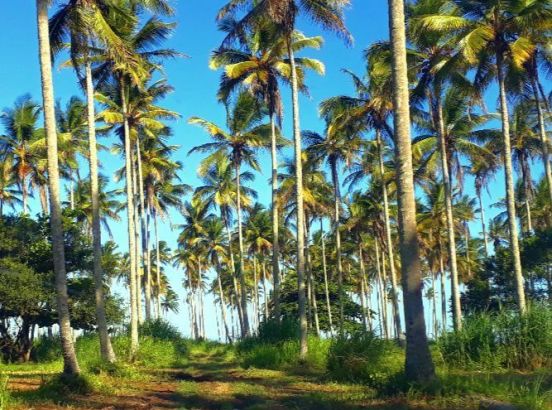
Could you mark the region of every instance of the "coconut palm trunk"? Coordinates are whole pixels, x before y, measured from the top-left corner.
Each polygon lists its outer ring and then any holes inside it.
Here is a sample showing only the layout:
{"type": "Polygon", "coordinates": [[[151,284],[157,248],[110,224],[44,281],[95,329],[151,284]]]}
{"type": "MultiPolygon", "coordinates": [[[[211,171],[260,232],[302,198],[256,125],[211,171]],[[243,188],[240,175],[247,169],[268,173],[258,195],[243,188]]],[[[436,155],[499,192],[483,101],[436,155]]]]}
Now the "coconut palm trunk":
{"type": "Polygon", "coordinates": [[[387,323],[387,307],[386,286],[384,278],[382,271],[380,259],[380,252],[378,240],[376,238],[375,243],[376,266],[377,270],[377,280],[379,288],[378,296],[380,313],[380,333],[382,337],[386,339],[389,337],[387,323]]]}
{"type": "Polygon", "coordinates": [[[280,321],[281,312],[279,298],[280,289],[279,246],[279,221],[278,198],[278,168],[277,147],[276,132],[275,117],[273,113],[270,118],[271,126],[271,150],[272,172],[272,233],[273,237],[272,250],[272,265],[273,287],[273,293],[274,315],[277,321],[280,321]]]}
{"type": "Polygon", "coordinates": [[[125,86],[125,81],[121,76],[120,81],[121,105],[123,117],[124,145],[125,145],[125,161],[127,208],[128,237],[130,268],[129,276],[130,288],[130,328],[131,340],[130,353],[133,357],[137,352],[139,343],[138,338],[138,325],[139,321],[137,286],[137,280],[138,276],[137,267],[135,214],[133,180],[132,148],[130,138],[130,132],[127,114],[127,108],[125,86]]]}
{"type": "Polygon", "coordinates": [[[549,157],[549,139],[547,135],[545,124],[544,114],[538,87],[537,82],[534,76],[531,76],[531,86],[532,90],[535,100],[537,111],[537,115],[540,139],[542,147],[542,159],[543,163],[548,186],[550,201],[552,202],[552,168],[549,157]]]}
{"type": "Polygon", "coordinates": [[[484,249],[485,257],[489,257],[488,250],[488,236],[486,228],[486,221],[485,212],[482,199],[481,191],[481,187],[476,187],[476,194],[478,199],[479,205],[480,219],[484,244],[484,249]]]}
{"type": "Polygon", "coordinates": [[[142,280],[143,270],[139,262],[141,260],[140,231],[138,228],[140,224],[140,216],[138,190],[138,166],[134,148],[131,141],[130,151],[131,161],[131,181],[133,189],[134,201],[133,199],[134,209],[133,213],[134,215],[134,230],[135,234],[134,247],[136,267],[136,298],[138,318],[138,322],[139,324],[143,323],[142,296],[142,280]]]}
{"type": "Polygon", "coordinates": [[[452,203],[452,188],[450,183],[451,179],[450,175],[447,150],[446,146],[445,129],[443,117],[443,109],[440,95],[436,95],[437,104],[436,110],[438,127],[439,145],[441,161],[441,166],[443,182],[445,194],[445,204],[448,241],[447,239],[451,277],[451,287],[453,311],[453,322],[455,331],[461,330],[462,326],[462,314],[461,307],[457,261],[455,233],[452,203]]]}
{"type": "Polygon", "coordinates": [[[509,116],[505,84],[503,61],[503,55],[501,51],[497,49],[496,58],[500,103],[503,139],[503,155],[505,179],[507,207],[510,239],[510,248],[512,255],[517,298],[518,306],[521,314],[526,313],[526,306],[524,284],[524,279],[522,270],[518,238],[518,229],[516,220],[515,197],[511,147],[509,116]]]}
{"type": "Polygon", "coordinates": [[[216,264],[217,268],[217,280],[219,295],[221,309],[221,313],[225,334],[228,343],[232,343],[232,340],[230,330],[228,326],[226,309],[226,305],[221,279],[222,268],[217,256],[216,264]]]}
{"type": "Polygon", "coordinates": [[[139,217],[141,229],[141,233],[142,247],[141,251],[142,255],[143,267],[145,274],[144,298],[145,302],[145,320],[151,320],[151,264],[149,251],[148,228],[146,224],[147,214],[144,191],[144,183],[142,167],[141,150],[139,137],[136,140],[136,145],[138,172],[138,184],[140,207],[139,217]]]}
{"type": "Polygon", "coordinates": [[[156,246],[156,284],[157,290],[156,295],[157,315],[157,319],[160,319],[161,315],[161,274],[160,253],[159,244],[158,225],[158,221],[157,212],[154,208],[153,210],[154,230],[156,246]]]}
{"type": "Polygon", "coordinates": [[[250,331],[249,326],[249,320],[247,308],[247,295],[245,277],[245,273],[243,267],[244,250],[243,239],[242,214],[241,211],[241,190],[240,167],[239,159],[235,164],[236,182],[236,206],[238,231],[239,253],[238,269],[241,291],[241,305],[243,320],[242,337],[247,337],[250,331]]]}
{"type": "Polygon", "coordinates": [[[299,109],[298,86],[297,71],[291,37],[291,32],[287,39],[287,49],[290,62],[291,72],[291,80],[292,100],[294,151],[296,175],[296,201],[297,251],[296,268],[298,288],[298,309],[300,328],[300,359],[305,361],[308,350],[307,339],[306,292],[304,275],[305,271],[304,238],[304,225],[305,219],[304,210],[303,187],[302,156],[302,145],[300,127],[299,109]]]}
{"type": "Polygon", "coordinates": [[[326,302],[326,306],[328,317],[330,329],[330,334],[333,335],[333,328],[332,313],[330,299],[328,279],[326,254],[325,241],[323,227],[323,221],[321,217],[320,220],[321,243],[322,247],[322,262],[324,281],[325,296],[326,302]]]}
{"type": "Polygon", "coordinates": [[[341,200],[340,189],[340,185],[336,161],[332,159],[330,166],[331,170],[334,194],[334,231],[336,243],[336,263],[338,278],[338,300],[340,312],[339,321],[339,331],[340,335],[343,335],[344,329],[344,301],[343,278],[343,271],[341,249],[340,218],[340,206],[341,200]]]}
{"type": "Polygon", "coordinates": [[[92,78],[91,64],[88,61],[85,66],[88,128],[89,150],[90,184],[91,190],[92,222],[93,258],[93,271],[95,290],[96,316],[98,331],[100,342],[100,351],[103,360],[111,363],[115,362],[115,354],[112,347],[109,335],[105,307],[105,301],[103,277],[103,273],[101,263],[102,258],[101,235],[101,221],[100,217],[98,163],[96,134],[95,123],[94,89],[92,78]]]}
{"type": "Polygon", "coordinates": [[[428,344],[423,306],[421,265],[416,222],[416,207],[414,189],[410,126],[409,88],[407,72],[404,0],[389,0],[389,25],[391,38],[393,61],[392,65],[395,143],[395,150],[397,167],[398,213],[401,263],[406,331],[406,350],[405,373],[407,380],[418,382],[428,382],[435,379],[435,371],[428,344]]]}
{"type": "Polygon", "coordinates": [[[441,240],[439,240],[439,263],[440,277],[440,281],[441,293],[440,291],[441,299],[441,310],[442,332],[445,333],[447,329],[447,307],[446,288],[445,284],[446,280],[446,274],[444,268],[444,264],[443,257],[441,240]]]}
{"type": "Polygon", "coordinates": [[[310,218],[306,217],[306,222],[305,231],[306,235],[305,242],[306,243],[305,250],[305,258],[306,264],[307,278],[310,290],[310,302],[311,306],[312,318],[314,322],[314,326],[317,337],[320,333],[319,319],[318,312],[318,308],[316,296],[315,278],[312,269],[311,257],[310,250],[310,218]]]}
{"type": "Polygon", "coordinates": [[[54,266],[57,310],[64,366],[62,372],[72,375],[80,374],[80,370],[76,355],[72,338],[72,332],[68,304],[67,281],[65,263],[64,242],[59,187],[59,169],[57,139],[54,103],[54,94],[51,63],[51,55],[49,35],[48,0],[36,0],[40,66],[41,76],[41,83],[44,111],[44,120],[47,142],[48,176],[50,199],[50,218],[53,260],[54,266]]]}
{"type": "Polygon", "coordinates": [[[224,222],[228,240],[228,250],[230,257],[230,261],[234,291],[236,299],[236,303],[238,312],[238,319],[240,327],[241,332],[243,335],[243,326],[244,328],[243,319],[242,306],[240,302],[240,290],[237,282],[234,255],[232,248],[232,237],[229,224],[228,218],[225,214],[221,208],[221,217],[224,222]]]}
{"type": "Polygon", "coordinates": [[[398,299],[398,288],[396,271],[395,266],[395,260],[391,232],[389,206],[387,187],[384,177],[384,170],[383,147],[379,128],[376,132],[377,145],[378,145],[379,168],[382,186],[382,193],[384,205],[384,220],[386,240],[388,258],[390,267],[391,281],[393,296],[392,301],[393,305],[394,319],[395,333],[398,339],[402,332],[399,306],[398,299]]]}

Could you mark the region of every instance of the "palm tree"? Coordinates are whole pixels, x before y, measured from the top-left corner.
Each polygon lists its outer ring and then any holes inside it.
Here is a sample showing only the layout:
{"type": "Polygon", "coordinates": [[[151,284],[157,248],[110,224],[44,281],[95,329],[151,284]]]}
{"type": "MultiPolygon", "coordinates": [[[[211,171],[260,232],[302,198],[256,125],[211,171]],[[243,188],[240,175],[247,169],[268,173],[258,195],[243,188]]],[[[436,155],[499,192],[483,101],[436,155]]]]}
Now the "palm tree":
{"type": "Polygon", "coordinates": [[[307,352],[307,331],[306,302],[304,276],[305,267],[304,242],[304,212],[302,191],[303,187],[301,131],[300,126],[298,93],[299,89],[299,80],[292,37],[295,30],[298,13],[303,13],[325,28],[334,32],[350,41],[350,36],[343,21],[343,8],[349,4],[350,0],[281,0],[256,2],[251,0],[233,0],[221,9],[218,17],[222,18],[237,11],[241,6],[248,5],[250,10],[235,26],[233,30],[227,35],[227,42],[237,37],[247,27],[255,27],[259,22],[259,18],[268,18],[275,23],[285,39],[290,66],[290,77],[292,96],[293,128],[294,146],[296,167],[297,235],[297,259],[296,268],[298,280],[299,298],[299,315],[301,331],[301,359],[305,359],[307,352]]]}
{"type": "MultiPolygon", "coordinates": [[[[271,129],[271,141],[270,145],[272,164],[272,226],[273,233],[272,260],[274,315],[275,319],[280,320],[279,288],[280,286],[278,233],[279,229],[278,190],[278,165],[277,150],[280,144],[276,125],[281,126],[282,118],[282,105],[279,84],[280,79],[289,83],[291,70],[289,59],[286,59],[286,45],[283,37],[279,36],[273,25],[265,23],[261,27],[256,29],[262,33],[243,40],[242,49],[237,49],[222,47],[214,52],[211,58],[210,67],[217,68],[224,66],[225,72],[222,78],[219,93],[219,99],[225,101],[236,88],[244,85],[266,105],[270,119],[271,129]]],[[[307,47],[320,48],[322,41],[321,37],[313,37],[309,38],[297,32],[293,36],[293,48],[296,52],[307,47]]],[[[304,79],[303,70],[310,68],[322,74],[325,68],[319,61],[309,58],[295,59],[300,80],[304,79]]],[[[304,84],[300,83],[299,87],[304,89],[304,84]]]]}
{"type": "Polygon", "coordinates": [[[16,186],[18,185],[17,180],[11,171],[12,171],[11,162],[5,159],[0,162],[0,218],[2,218],[4,214],[4,206],[8,205],[14,211],[16,205],[21,205],[22,202],[21,197],[21,190],[16,186]]]}
{"type": "Polygon", "coordinates": [[[393,62],[392,66],[394,114],[395,150],[397,166],[397,181],[399,210],[398,215],[401,263],[407,343],[406,352],[405,373],[408,380],[419,382],[427,382],[435,379],[435,371],[430,353],[427,339],[421,287],[422,281],[419,245],[417,237],[416,214],[412,160],[410,128],[409,93],[407,69],[404,1],[400,0],[389,0],[389,17],[393,62]]]}
{"type": "Polygon", "coordinates": [[[248,93],[244,92],[237,96],[233,107],[229,111],[227,122],[229,132],[225,132],[222,128],[211,122],[197,117],[190,118],[189,122],[200,126],[216,141],[193,148],[190,152],[215,152],[205,160],[207,164],[218,156],[225,154],[229,156],[234,169],[234,174],[236,182],[236,207],[238,234],[239,256],[237,263],[237,270],[241,287],[241,299],[243,319],[243,325],[242,332],[244,337],[249,334],[249,322],[248,318],[245,279],[243,269],[244,246],[243,241],[241,193],[241,168],[244,163],[258,171],[259,166],[255,157],[255,150],[268,145],[267,142],[270,137],[271,129],[270,124],[260,124],[265,113],[260,108],[255,98],[248,93]]]}
{"type": "Polygon", "coordinates": [[[16,101],[13,108],[5,109],[1,116],[5,132],[2,136],[2,151],[6,161],[11,164],[13,174],[16,176],[22,197],[23,213],[28,212],[29,178],[37,164],[36,151],[31,146],[40,138],[38,124],[41,108],[37,103],[33,101],[29,95],[25,95],[16,101]]]}
{"type": "MultiPolygon", "coordinates": [[[[460,55],[468,63],[478,66],[480,72],[488,72],[488,68],[491,64],[495,67],[499,95],[503,142],[502,146],[510,237],[510,248],[512,254],[518,305],[522,315],[526,310],[524,283],[519,248],[512,161],[510,126],[510,118],[507,99],[506,80],[506,69],[508,64],[521,68],[530,58],[534,45],[530,37],[526,36],[528,27],[541,27],[544,23],[548,5],[544,1],[535,4],[518,1],[506,2],[498,0],[460,0],[455,2],[457,7],[453,14],[428,15],[422,19],[422,25],[432,31],[453,33],[456,37],[460,55]]],[[[483,81],[477,86],[480,88],[488,84],[489,75],[478,75],[483,81]]]]}
{"type": "Polygon", "coordinates": [[[67,282],[65,263],[64,243],[59,190],[59,172],[54,97],[51,62],[51,55],[48,22],[48,0],[36,0],[39,49],[39,55],[44,114],[44,119],[47,141],[49,195],[50,205],[50,218],[56,292],[57,310],[64,364],[63,372],[70,375],[80,374],[80,370],[74,347],[68,305],[67,282]]]}

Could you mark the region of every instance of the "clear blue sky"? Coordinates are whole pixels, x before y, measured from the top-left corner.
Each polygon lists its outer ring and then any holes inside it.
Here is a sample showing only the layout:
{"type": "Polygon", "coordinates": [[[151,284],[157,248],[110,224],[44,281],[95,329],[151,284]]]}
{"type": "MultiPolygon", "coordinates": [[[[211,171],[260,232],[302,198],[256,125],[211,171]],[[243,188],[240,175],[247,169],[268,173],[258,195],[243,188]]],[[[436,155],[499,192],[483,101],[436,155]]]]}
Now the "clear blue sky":
{"type": "MultiPolygon", "coordinates": [[[[220,123],[224,122],[224,108],[216,103],[215,97],[220,72],[211,71],[208,67],[209,53],[221,43],[222,35],[216,29],[215,16],[217,11],[226,2],[222,0],[180,0],[176,2],[177,15],[171,20],[178,23],[176,32],[166,45],[186,54],[191,58],[169,61],[166,65],[166,75],[176,91],[162,104],[182,115],[182,119],[175,122],[173,143],[182,146],[175,159],[184,163],[183,182],[194,185],[197,181],[195,170],[200,159],[199,155],[187,156],[188,149],[208,140],[201,129],[187,124],[187,119],[194,114],[220,123]]],[[[362,75],[364,68],[362,52],[371,42],[387,39],[387,2],[383,0],[356,0],[346,12],[346,23],[355,39],[353,47],[346,47],[341,40],[304,20],[299,21],[298,28],[308,35],[323,35],[326,41],[321,51],[308,51],[307,55],[322,60],[326,66],[326,74],[323,78],[313,74],[309,75],[307,82],[310,89],[310,97],[301,97],[301,116],[302,128],[322,131],[323,125],[317,114],[318,103],[325,98],[339,94],[348,94],[353,91],[350,83],[340,69],[348,68],[362,75]]],[[[0,48],[3,58],[0,68],[0,110],[13,104],[16,98],[29,92],[36,100],[40,100],[40,82],[38,62],[35,6],[33,1],[23,2],[10,1],[3,5],[4,22],[0,35],[0,48]]],[[[58,62],[54,68],[55,97],[65,103],[73,95],[81,95],[74,75],[70,69],[60,69],[58,62]]],[[[260,157],[264,174],[258,175],[253,187],[258,190],[260,201],[268,205],[269,156],[266,152],[260,157]]],[[[127,249],[125,215],[121,215],[123,223],[112,222],[112,229],[122,252],[127,249]]],[[[112,179],[114,170],[122,165],[121,159],[104,152],[101,157],[104,166],[103,173],[112,179]]],[[[176,291],[182,296],[182,273],[171,267],[169,276],[176,291]]],[[[176,232],[172,232],[167,222],[161,229],[162,239],[167,240],[171,248],[175,247],[176,232]]],[[[187,329],[187,314],[181,298],[182,309],[179,315],[170,318],[183,329],[187,329]]],[[[290,136],[289,106],[289,93],[284,91],[285,117],[284,130],[290,136]]],[[[503,183],[499,174],[493,189],[494,202],[504,194],[503,183]]],[[[208,321],[208,336],[216,337],[215,321],[208,321]]],[[[182,219],[175,212],[170,221],[177,225],[182,219]]],[[[213,304],[207,298],[208,318],[213,304]]],[[[83,164],[83,175],[87,175],[87,167],[83,164]]],[[[495,98],[488,107],[494,108],[495,98]]],[[[540,167],[535,176],[541,176],[540,167]]]]}

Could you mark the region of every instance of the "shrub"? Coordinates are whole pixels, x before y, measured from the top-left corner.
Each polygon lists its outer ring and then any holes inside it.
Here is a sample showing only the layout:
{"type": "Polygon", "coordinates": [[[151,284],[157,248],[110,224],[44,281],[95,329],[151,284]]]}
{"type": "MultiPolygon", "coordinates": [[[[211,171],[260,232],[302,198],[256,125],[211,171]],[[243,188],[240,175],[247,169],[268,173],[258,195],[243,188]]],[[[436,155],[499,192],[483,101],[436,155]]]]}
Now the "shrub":
{"type": "Polygon", "coordinates": [[[158,340],[169,340],[176,341],[182,339],[182,335],[175,326],[164,320],[160,319],[156,319],[154,320],[148,320],[141,324],[139,328],[139,335],[146,337],[151,337],[158,340]]]}
{"type": "Polygon", "coordinates": [[[371,333],[361,333],[337,339],[330,346],[328,356],[327,369],[330,377],[340,380],[357,383],[363,383],[378,389],[382,388],[393,378],[402,372],[404,361],[404,351],[392,341],[380,339],[371,333]]]}
{"type": "Polygon", "coordinates": [[[36,339],[33,343],[33,347],[31,351],[31,360],[36,362],[45,363],[53,362],[59,360],[61,356],[61,346],[59,337],[48,337],[44,335],[36,339]]]}

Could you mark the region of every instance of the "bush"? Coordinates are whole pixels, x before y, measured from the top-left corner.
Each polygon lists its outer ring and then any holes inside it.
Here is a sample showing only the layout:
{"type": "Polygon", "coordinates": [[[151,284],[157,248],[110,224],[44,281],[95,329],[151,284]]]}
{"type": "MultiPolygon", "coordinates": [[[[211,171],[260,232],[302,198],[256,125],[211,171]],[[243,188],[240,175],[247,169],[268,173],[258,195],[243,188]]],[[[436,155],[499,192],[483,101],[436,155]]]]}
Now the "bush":
{"type": "Polygon", "coordinates": [[[182,339],[182,335],[175,326],[164,320],[160,319],[146,321],[140,325],[139,330],[140,336],[149,337],[159,340],[169,340],[174,341],[182,339]]]}
{"type": "Polygon", "coordinates": [[[479,314],[467,316],[463,323],[462,331],[448,333],[439,339],[437,343],[438,348],[446,364],[457,367],[485,369],[496,369],[500,368],[515,369],[534,369],[552,365],[552,340],[550,336],[552,332],[552,309],[542,305],[536,305],[531,307],[527,314],[521,317],[518,312],[508,311],[497,314],[479,314]]]}
{"type": "Polygon", "coordinates": [[[33,347],[31,351],[31,360],[37,362],[44,363],[48,363],[56,361],[60,359],[61,355],[61,346],[59,337],[48,337],[44,335],[36,339],[33,343],[33,347]]]}
{"type": "Polygon", "coordinates": [[[336,339],[329,348],[327,367],[330,377],[339,380],[357,383],[362,383],[378,389],[382,388],[393,378],[402,372],[404,363],[404,351],[392,341],[380,339],[371,333],[359,333],[347,337],[336,339]]]}

